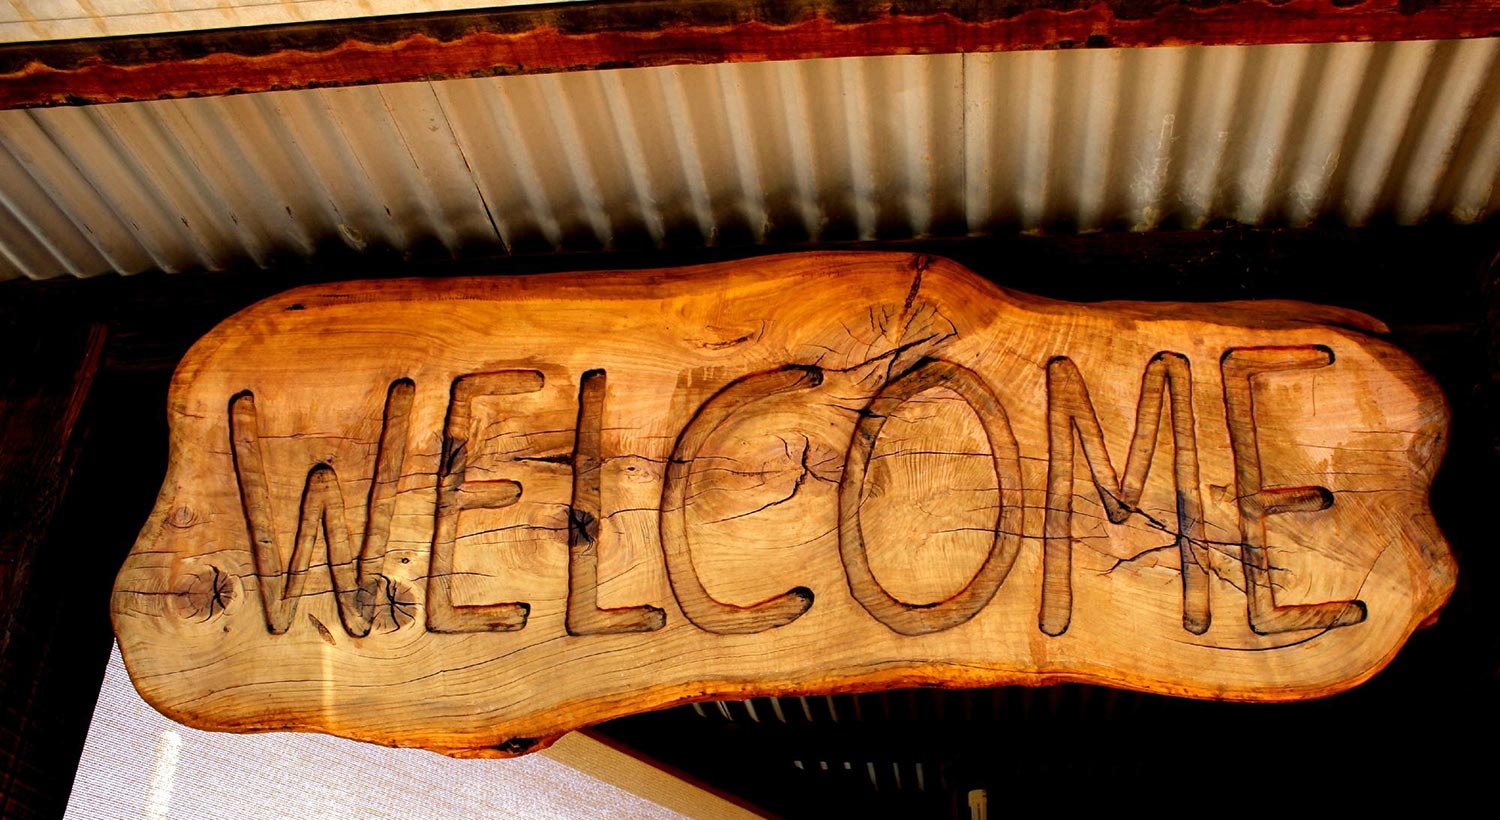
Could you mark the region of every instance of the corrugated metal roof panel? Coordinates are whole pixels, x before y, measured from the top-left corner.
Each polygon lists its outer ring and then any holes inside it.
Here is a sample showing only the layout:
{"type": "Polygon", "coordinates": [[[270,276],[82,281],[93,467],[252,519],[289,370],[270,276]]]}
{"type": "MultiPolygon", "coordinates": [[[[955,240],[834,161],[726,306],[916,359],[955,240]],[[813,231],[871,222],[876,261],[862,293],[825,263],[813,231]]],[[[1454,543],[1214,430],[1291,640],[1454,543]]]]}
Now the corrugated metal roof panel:
{"type": "Polygon", "coordinates": [[[1495,212],[1500,153],[1500,40],[1061,51],[890,57],[638,69],[271,93],[243,96],[0,112],[0,276],[51,276],[272,264],[280,256],[309,256],[324,241],[408,253],[437,246],[451,253],[937,235],[1023,230],[1151,229],[1168,223],[1196,227],[1221,218],[1249,222],[1479,220],[1495,212]]]}

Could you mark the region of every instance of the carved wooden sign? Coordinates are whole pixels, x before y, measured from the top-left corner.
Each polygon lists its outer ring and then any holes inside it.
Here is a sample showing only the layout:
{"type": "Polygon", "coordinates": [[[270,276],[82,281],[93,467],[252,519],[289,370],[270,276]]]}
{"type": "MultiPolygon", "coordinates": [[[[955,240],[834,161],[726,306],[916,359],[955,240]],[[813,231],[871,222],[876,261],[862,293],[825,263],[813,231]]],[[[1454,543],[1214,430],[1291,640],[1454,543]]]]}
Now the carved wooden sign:
{"type": "Polygon", "coordinates": [[[1005,292],[946,260],[890,253],[778,257],[674,271],[350,283],[302,288],[263,302],[226,321],[196,345],[178,368],[170,397],[171,465],[156,507],[118,579],[112,609],[123,654],[141,694],[165,713],[192,726],[238,731],[301,729],[464,755],[516,755],[598,720],[696,699],[856,691],[908,685],[977,686],[1082,681],[1215,699],[1285,700],[1337,693],[1375,674],[1452,591],[1456,566],[1426,504],[1446,438],[1446,406],[1434,383],[1360,314],[1293,303],[1071,305],[1005,292]]]}

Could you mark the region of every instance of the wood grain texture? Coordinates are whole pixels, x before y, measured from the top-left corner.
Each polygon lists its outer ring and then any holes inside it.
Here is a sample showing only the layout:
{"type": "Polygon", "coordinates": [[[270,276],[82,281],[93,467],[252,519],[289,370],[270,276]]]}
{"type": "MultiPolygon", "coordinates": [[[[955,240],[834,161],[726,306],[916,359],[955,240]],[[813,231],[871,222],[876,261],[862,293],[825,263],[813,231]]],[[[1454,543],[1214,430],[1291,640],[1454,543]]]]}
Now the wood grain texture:
{"type": "Polygon", "coordinates": [[[1357,313],[1294,303],[1070,305],[1003,291],[945,260],[906,254],[803,254],[668,271],[354,283],[306,287],[269,299],[226,321],[188,352],[170,393],[171,463],[159,500],[116,584],[113,618],[131,677],[152,705],[190,725],[236,731],[299,729],[464,755],[517,755],[598,720],[691,700],[924,685],[954,687],[1084,681],[1195,697],[1284,701],[1339,692],[1372,676],[1449,597],[1457,569],[1426,504],[1447,436],[1442,394],[1411,359],[1378,338],[1380,324],[1357,313]]]}
{"type": "Polygon", "coordinates": [[[1468,38],[1500,35],[1500,4],[1495,0],[1349,0],[1224,0],[1218,3],[1171,0],[1023,0],[960,2],[949,0],[764,0],[754,3],[717,0],[608,0],[595,2],[163,34],[0,46],[0,108],[145,100],[303,88],[612,68],[895,54],[923,54],[1067,48],[1290,43],[1468,38]]]}

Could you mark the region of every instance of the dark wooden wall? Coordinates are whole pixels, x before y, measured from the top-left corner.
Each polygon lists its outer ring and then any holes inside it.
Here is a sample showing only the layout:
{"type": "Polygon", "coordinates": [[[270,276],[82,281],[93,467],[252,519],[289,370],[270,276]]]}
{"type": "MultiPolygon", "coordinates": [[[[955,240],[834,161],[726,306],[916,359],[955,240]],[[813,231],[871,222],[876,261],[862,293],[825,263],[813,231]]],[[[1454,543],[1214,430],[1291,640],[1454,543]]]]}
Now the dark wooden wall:
{"type": "MultiPolygon", "coordinates": [[[[1453,437],[1432,497],[1436,515],[1460,557],[1459,589],[1436,625],[1417,634],[1386,671],[1354,691],[1314,703],[1266,706],[1197,702],[1083,686],[946,692],[924,691],[786,701],[787,723],[772,718],[768,702],[715,706],[679,708],[613,722],[594,731],[780,815],[968,816],[967,791],[986,788],[994,802],[1025,794],[1142,803],[1189,799],[1255,801],[1293,783],[1331,797],[1341,788],[1479,790],[1494,755],[1471,752],[1468,742],[1489,743],[1500,695],[1500,579],[1491,520],[1500,462],[1500,222],[1487,225],[1294,230],[1227,227],[1212,231],[941,240],[836,247],[918,250],[950,257],[1008,287],[1071,300],[1292,298],[1362,309],[1390,323],[1394,342],[1415,355],[1440,381],[1453,407],[1453,437]],[[923,789],[916,788],[916,763],[923,763],[923,789]]],[[[811,247],[799,246],[523,257],[452,262],[327,256],[305,266],[269,271],[0,284],[0,626],[0,680],[5,700],[0,726],[0,790],[4,815],[56,816],[65,805],[110,646],[107,606],[111,579],[148,513],[165,470],[167,435],[164,404],[172,368],[191,343],[220,320],[260,298],[298,284],[360,277],[521,273],[688,264],[811,247]]]]}

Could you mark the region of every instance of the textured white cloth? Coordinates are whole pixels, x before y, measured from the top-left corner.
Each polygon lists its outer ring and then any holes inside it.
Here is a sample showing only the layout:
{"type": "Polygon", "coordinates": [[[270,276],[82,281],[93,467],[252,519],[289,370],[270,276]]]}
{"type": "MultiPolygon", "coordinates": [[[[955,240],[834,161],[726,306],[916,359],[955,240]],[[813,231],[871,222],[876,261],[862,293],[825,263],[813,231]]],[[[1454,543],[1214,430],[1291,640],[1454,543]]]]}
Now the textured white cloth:
{"type": "Polygon", "coordinates": [[[420,750],[393,749],[314,734],[281,733],[242,735],[198,731],[172,722],[148,706],[132,688],[117,648],[112,654],[67,810],[67,818],[237,818],[278,817],[313,818],[605,817],[614,818],[675,818],[681,815],[537,753],[510,760],[459,760],[420,750]]]}

